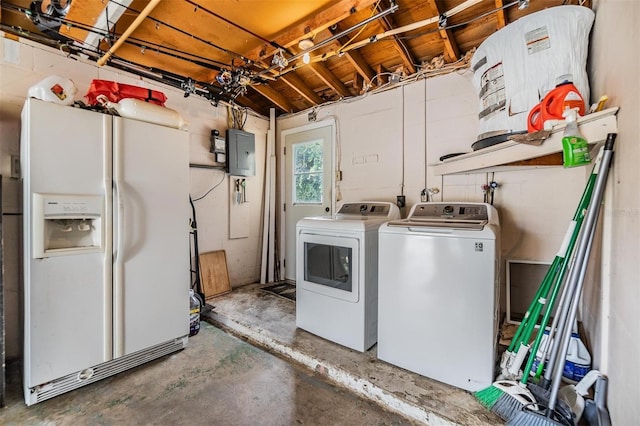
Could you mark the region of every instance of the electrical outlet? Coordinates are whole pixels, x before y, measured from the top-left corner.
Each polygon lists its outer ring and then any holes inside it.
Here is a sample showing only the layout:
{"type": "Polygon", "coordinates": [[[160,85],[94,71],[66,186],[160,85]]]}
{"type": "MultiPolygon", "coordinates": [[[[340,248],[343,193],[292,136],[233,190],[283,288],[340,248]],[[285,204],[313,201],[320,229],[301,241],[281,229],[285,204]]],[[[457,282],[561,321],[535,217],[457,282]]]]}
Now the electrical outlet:
{"type": "Polygon", "coordinates": [[[11,166],[10,177],[18,179],[21,175],[21,172],[20,157],[16,155],[12,155],[10,158],[11,162],[11,166]]]}
{"type": "Polygon", "coordinates": [[[399,208],[401,208],[405,207],[405,196],[403,195],[399,195],[398,194],[396,203],[399,208]]]}

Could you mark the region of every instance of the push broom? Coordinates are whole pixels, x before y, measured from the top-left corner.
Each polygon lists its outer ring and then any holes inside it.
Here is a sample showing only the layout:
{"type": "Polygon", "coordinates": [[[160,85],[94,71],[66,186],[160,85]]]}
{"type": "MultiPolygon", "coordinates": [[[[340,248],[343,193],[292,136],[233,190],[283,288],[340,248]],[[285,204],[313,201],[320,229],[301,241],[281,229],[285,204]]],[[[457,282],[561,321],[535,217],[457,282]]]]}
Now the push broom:
{"type": "Polygon", "coordinates": [[[513,381],[518,378],[520,368],[529,350],[529,343],[531,335],[543,306],[547,304],[548,291],[553,287],[551,300],[547,307],[543,320],[544,324],[540,329],[532,352],[534,355],[539,346],[543,328],[548,320],[550,310],[553,306],[556,295],[562,283],[563,278],[584,217],[584,212],[590,201],[596,180],[599,156],[589,178],[576,211],[566,233],[562,244],[543,280],[523,320],[518,328],[510,345],[501,360],[502,377],[507,377],[513,380],[498,380],[488,387],[475,393],[476,399],[484,406],[504,419],[510,418],[523,405],[535,402],[535,398],[525,386],[533,360],[528,365],[520,383],[513,381]]]}
{"type": "Polygon", "coordinates": [[[555,410],[558,403],[558,396],[565,358],[567,353],[571,336],[571,324],[575,320],[584,282],[589,257],[596,229],[596,225],[613,152],[613,148],[616,137],[616,133],[609,133],[607,137],[604,148],[592,199],[587,209],[584,226],[580,234],[578,246],[566,283],[571,299],[568,304],[564,305],[558,325],[558,341],[554,345],[551,357],[554,363],[552,382],[548,406],[544,412],[538,411],[538,407],[523,406],[521,410],[509,421],[507,425],[520,426],[549,426],[565,424],[555,410]]]}

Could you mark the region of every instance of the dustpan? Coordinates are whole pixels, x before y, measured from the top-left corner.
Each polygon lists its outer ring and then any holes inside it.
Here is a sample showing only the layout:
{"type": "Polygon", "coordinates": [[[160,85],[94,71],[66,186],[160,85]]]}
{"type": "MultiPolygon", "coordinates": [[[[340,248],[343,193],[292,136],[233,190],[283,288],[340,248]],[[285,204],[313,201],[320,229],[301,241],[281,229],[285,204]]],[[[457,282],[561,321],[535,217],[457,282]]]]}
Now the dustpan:
{"type": "Polygon", "coordinates": [[[611,426],[611,421],[609,413],[606,407],[606,399],[608,380],[606,376],[601,375],[596,379],[594,399],[585,401],[585,406],[583,414],[583,418],[589,426],[611,426]]]}

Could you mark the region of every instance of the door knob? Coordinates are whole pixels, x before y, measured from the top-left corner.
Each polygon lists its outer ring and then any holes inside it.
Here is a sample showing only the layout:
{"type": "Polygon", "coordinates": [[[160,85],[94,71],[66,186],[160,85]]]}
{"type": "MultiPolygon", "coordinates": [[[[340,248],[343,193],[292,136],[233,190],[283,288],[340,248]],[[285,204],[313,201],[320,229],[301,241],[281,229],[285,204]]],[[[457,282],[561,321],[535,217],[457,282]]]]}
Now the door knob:
{"type": "Polygon", "coordinates": [[[328,213],[330,210],[329,206],[328,208],[327,206],[325,209],[325,213],[326,211],[328,213]]]}

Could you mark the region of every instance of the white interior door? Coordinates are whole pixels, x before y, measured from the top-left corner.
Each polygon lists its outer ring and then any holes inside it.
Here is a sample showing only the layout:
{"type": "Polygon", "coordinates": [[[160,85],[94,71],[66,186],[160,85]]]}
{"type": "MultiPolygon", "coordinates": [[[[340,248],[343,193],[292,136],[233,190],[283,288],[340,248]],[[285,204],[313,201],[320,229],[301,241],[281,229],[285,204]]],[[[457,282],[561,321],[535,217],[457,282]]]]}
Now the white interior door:
{"type": "Polygon", "coordinates": [[[284,278],[291,281],[295,281],[296,273],[296,224],[299,219],[309,216],[331,215],[334,207],[334,202],[332,194],[333,170],[334,122],[318,122],[311,125],[283,132],[284,158],[285,163],[284,178],[285,185],[284,240],[284,257],[280,262],[284,267],[284,278]]]}

